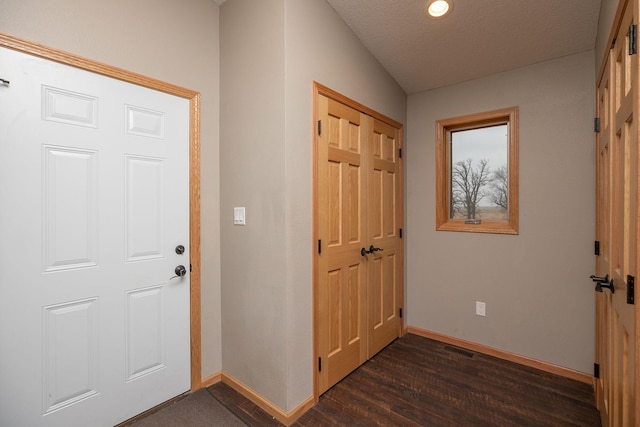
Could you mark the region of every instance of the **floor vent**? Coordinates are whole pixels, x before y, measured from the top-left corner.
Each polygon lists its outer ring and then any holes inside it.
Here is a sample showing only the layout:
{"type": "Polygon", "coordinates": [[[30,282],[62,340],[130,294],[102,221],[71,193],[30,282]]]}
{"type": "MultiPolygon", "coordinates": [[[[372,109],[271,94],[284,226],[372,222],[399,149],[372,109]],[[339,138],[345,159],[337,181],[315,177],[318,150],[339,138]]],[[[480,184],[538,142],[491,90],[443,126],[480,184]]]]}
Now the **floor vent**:
{"type": "Polygon", "coordinates": [[[459,354],[469,358],[472,358],[474,355],[474,353],[461,348],[449,346],[444,346],[445,350],[459,354]]]}

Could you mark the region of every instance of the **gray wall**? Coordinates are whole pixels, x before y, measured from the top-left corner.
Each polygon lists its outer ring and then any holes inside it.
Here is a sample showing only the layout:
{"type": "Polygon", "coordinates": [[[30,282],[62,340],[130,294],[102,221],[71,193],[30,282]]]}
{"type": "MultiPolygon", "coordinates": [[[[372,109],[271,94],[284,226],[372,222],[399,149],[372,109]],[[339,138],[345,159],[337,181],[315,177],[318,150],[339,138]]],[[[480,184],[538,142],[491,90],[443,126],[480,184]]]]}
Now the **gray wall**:
{"type": "Polygon", "coordinates": [[[287,412],[312,395],[313,375],[312,286],[312,81],[316,80],[399,121],[405,121],[406,97],[399,87],[372,57],[324,0],[272,0],[256,2],[251,0],[230,0],[221,6],[221,159],[221,193],[223,366],[224,371],[287,412]],[[233,206],[245,206],[247,210],[247,226],[233,226],[233,206]]]}
{"type": "Polygon", "coordinates": [[[201,93],[201,179],[202,191],[201,202],[202,322],[202,375],[205,377],[221,370],[220,310],[219,195],[219,52],[218,28],[219,8],[210,0],[190,0],[187,8],[182,0],[112,0],[104,2],[77,0],[2,0],[0,4],[0,32],[26,39],[184,87],[201,93]]]}
{"type": "Polygon", "coordinates": [[[221,205],[223,370],[281,408],[286,408],[287,362],[285,273],[285,219],[284,96],[284,4],[282,0],[231,0],[221,6],[221,144],[221,205]],[[246,207],[246,226],[233,226],[233,207],[246,207]]]}
{"type": "Polygon", "coordinates": [[[407,174],[407,310],[407,324],[585,372],[591,372],[594,358],[594,291],[588,276],[594,271],[593,245],[595,221],[594,208],[594,136],[592,127],[594,114],[594,53],[591,51],[468,82],[409,96],[406,156],[407,174]],[[435,120],[519,105],[520,213],[520,235],[514,236],[435,231],[435,120]],[[486,317],[475,316],[475,301],[486,302],[486,317]]]}

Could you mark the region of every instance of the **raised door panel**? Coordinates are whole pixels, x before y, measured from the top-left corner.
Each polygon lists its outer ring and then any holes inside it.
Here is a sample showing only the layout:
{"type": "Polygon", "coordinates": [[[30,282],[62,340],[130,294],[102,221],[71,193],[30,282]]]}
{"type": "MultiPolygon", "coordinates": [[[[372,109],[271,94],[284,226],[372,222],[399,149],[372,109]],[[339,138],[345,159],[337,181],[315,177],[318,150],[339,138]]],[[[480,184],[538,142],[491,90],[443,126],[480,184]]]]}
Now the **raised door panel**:
{"type": "Polygon", "coordinates": [[[98,394],[100,389],[99,382],[99,342],[97,298],[83,300],[43,307],[44,335],[44,370],[43,403],[44,415],[57,411],[98,394]]]}
{"type": "Polygon", "coordinates": [[[83,267],[98,266],[98,157],[96,151],[74,149],[56,146],[44,145],[42,158],[44,183],[43,188],[43,240],[44,271],[48,272],[68,270],[83,267]]]}
{"type": "Polygon", "coordinates": [[[165,204],[164,159],[127,155],[125,157],[125,224],[126,260],[130,262],[164,257],[165,239],[165,227],[164,210],[165,204]]]}

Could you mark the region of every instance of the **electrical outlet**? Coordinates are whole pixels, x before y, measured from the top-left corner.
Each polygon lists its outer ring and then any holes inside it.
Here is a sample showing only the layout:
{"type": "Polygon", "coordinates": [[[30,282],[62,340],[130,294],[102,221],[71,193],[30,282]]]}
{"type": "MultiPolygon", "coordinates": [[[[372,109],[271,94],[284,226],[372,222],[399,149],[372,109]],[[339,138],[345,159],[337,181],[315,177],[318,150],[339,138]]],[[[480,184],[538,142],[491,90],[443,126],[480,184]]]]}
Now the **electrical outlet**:
{"type": "Polygon", "coordinates": [[[481,316],[486,316],[486,306],[485,302],[482,302],[476,301],[476,315],[481,316]]]}

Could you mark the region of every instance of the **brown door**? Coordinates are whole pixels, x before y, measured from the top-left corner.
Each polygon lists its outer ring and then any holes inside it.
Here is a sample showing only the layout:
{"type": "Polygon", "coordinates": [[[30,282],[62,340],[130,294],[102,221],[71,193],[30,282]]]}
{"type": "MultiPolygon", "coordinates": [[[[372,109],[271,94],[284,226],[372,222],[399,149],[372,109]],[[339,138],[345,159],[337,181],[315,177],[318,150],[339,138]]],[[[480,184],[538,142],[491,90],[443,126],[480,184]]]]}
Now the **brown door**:
{"type": "Polygon", "coordinates": [[[638,261],[638,196],[638,130],[636,112],[638,108],[638,55],[629,55],[629,26],[635,22],[635,2],[630,3],[622,17],[615,43],[611,50],[602,76],[598,85],[598,114],[602,125],[597,137],[597,217],[596,238],[601,249],[596,264],[596,362],[599,367],[599,378],[596,382],[596,398],[603,426],[639,426],[640,420],[637,414],[640,409],[635,392],[640,386],[640,373],[638,369],[637,332],[637,305],[633,304],[634,291],[633,287],[638,261]]]}
{"type": "Polygon", "coordinates": [[[366,159],[363,152],[366,148],[367,115],[320,95],[318,102],[318,111],[323,128],[318,139],[317,162],[317,199],[316,204],[318,245],[317,264],[319,268],[316,287],[317,293],[316,301],[317,313],[316,330],[319,353],[319,386],[322,393],[366,360],[366,338],[365,334],[366,314],[366,258],[361,255],[361,248],[365,245],[366,221],[366,177],[364,163],[366,159]]]}
{"type": "Polygon", "coordinates": [[[315,330],[318,361],[317,389],[320,394],[342,379],[400,334],[402,326],[399,311],[402,305],[402,283],[403,257],[402,242],[399,236],[402,218],[402,176],[399,156],[400,142],[400,125],[394,126],[361,111],[356,104],[320,86],[316,99],[316,112],[318,127],[316,142],[315,197],[315,233],[318,245],[315,258],[315,330]]]}
{"type": "Polygon", "coordinates": [[[368,224],[367,242],[372,253],[366,255],[368,268],[368,331],[369,336],[368,349],[369,358],[380,350],[399,335],[399,311],[402,286],[403,262],[402,241],[399,237],[400,227],[398,223],[399,217],[397,212],[402,206],[402,180],[399,152],[399,129],[389,125],[377,119],[371,119],[373,123],[373,131],[368,134],[370,141],[368,145],[368,210],[367,214],[368,224]]]}

